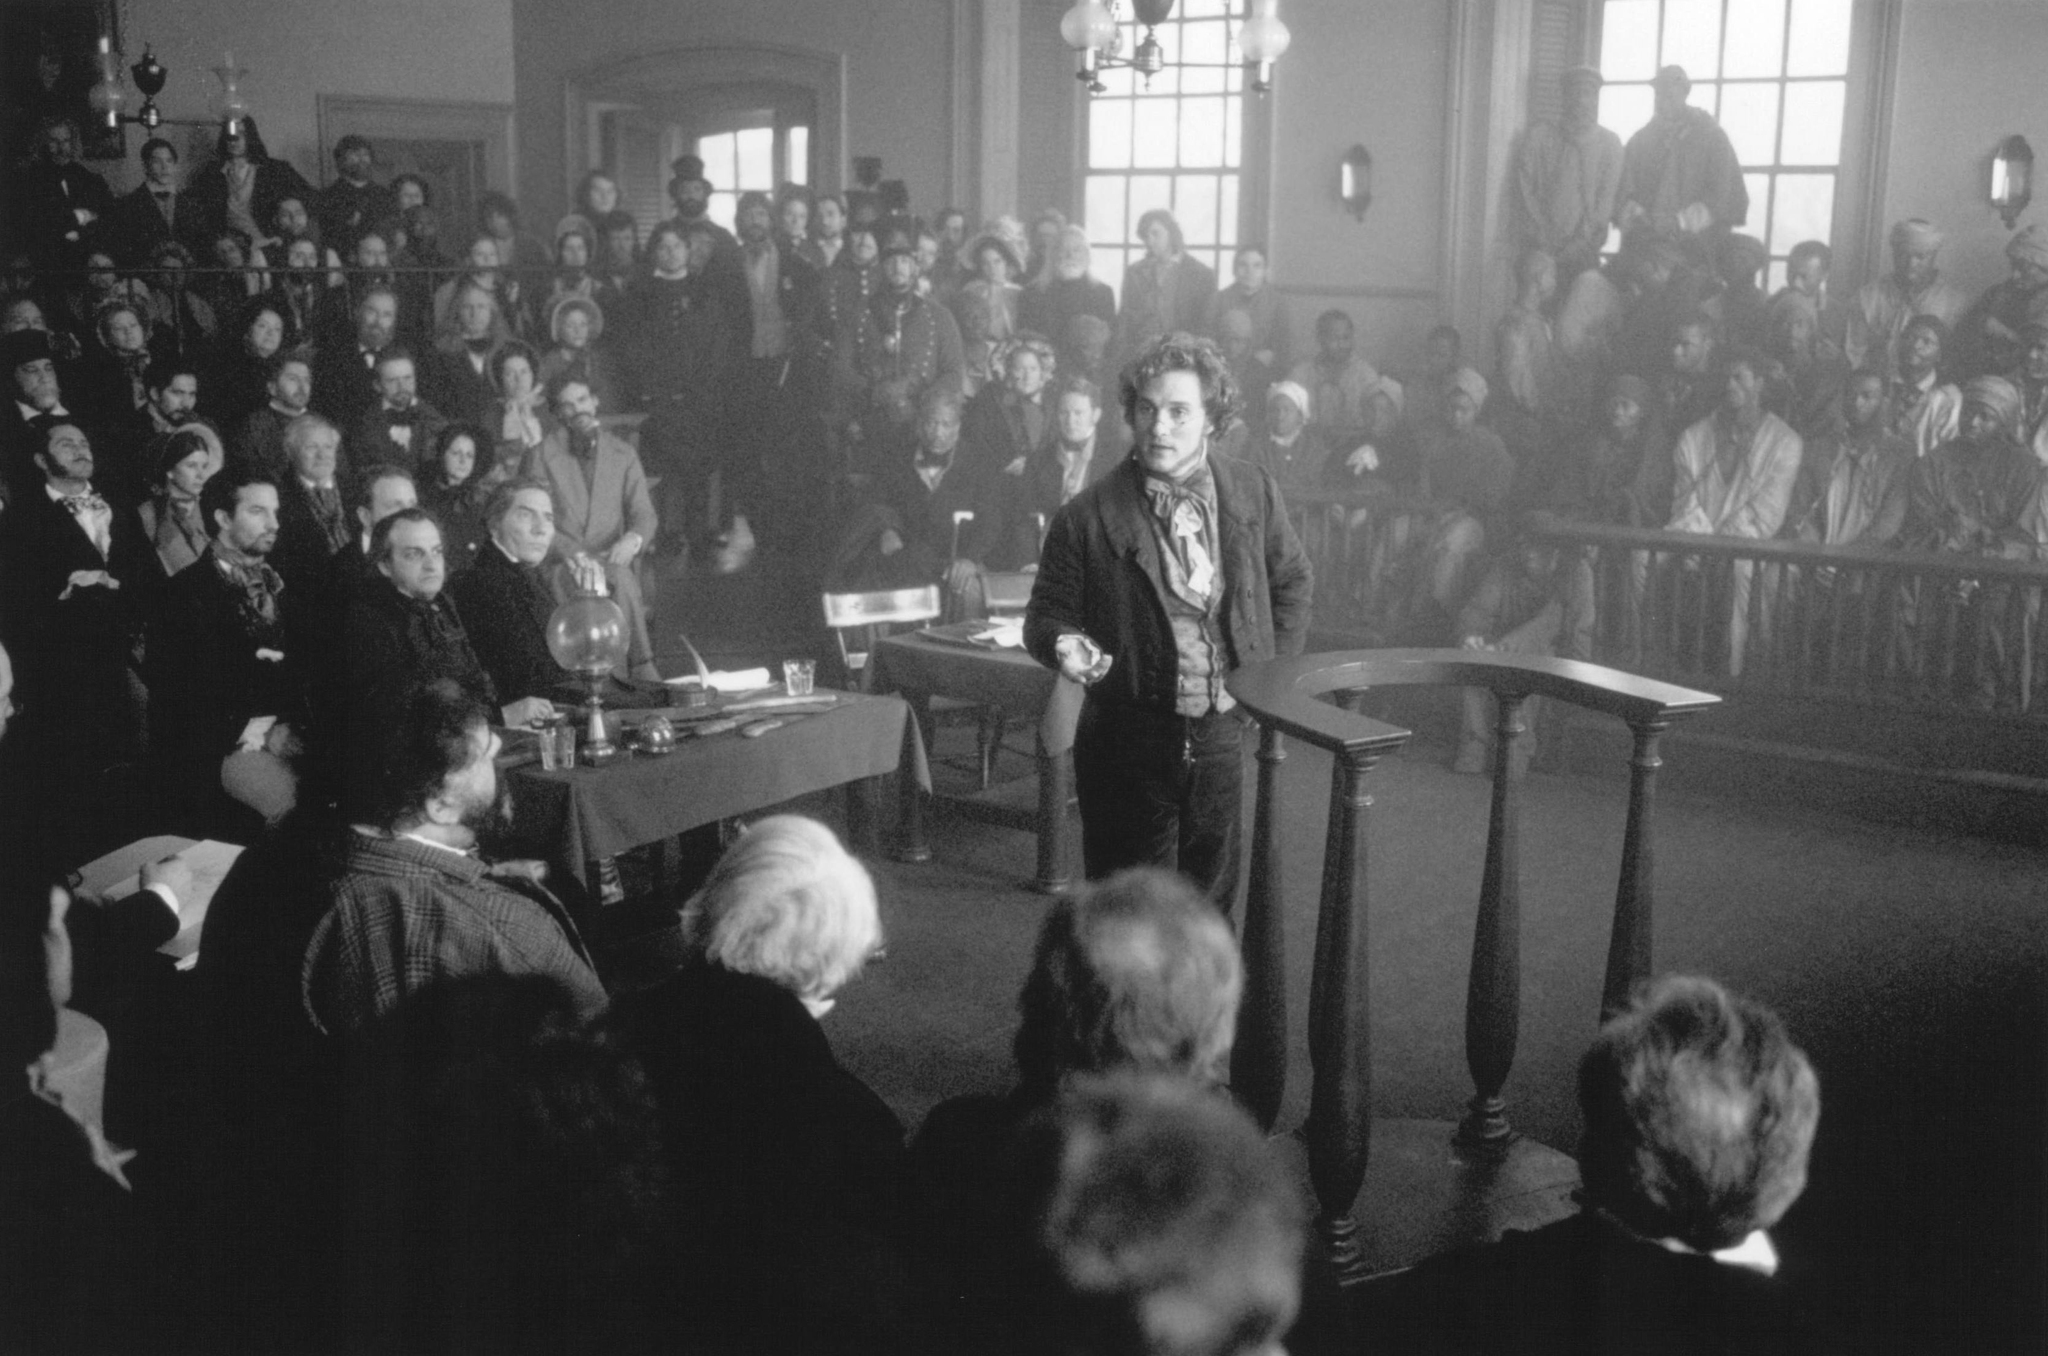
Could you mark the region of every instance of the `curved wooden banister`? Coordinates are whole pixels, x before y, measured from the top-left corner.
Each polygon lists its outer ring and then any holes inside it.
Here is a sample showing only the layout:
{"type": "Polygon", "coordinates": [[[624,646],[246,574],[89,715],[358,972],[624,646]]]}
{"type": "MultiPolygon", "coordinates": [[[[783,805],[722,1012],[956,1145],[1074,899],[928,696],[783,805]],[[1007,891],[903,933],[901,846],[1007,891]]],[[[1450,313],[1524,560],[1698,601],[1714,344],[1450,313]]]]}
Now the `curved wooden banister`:
{"type": "Polygon", "coordinates": [[[1602,1005],[1602,1017],[1616,1010],[1650,969],[1653,867],[1650,828],[1659,738],[1674,720],[1717,704],[1715,695],[1577,661],[1460,650],[1357,650],[1281,659],[1240,669],[1227,680],[1230,693],[1261,723],[1258,787],[1243,939],[1247,981],[1232,1067],[1232,1086],[1269,1130],[1276,1121],[1285,1090],[1287,1005],[1284,972],[1284,902],[1279,773],[1289,735],[1332,754],[1333,773],[1310,999],[1309,1038],[1313,1083],[1305,1135],[1323,1242],[1340,1276],[1357,1277],[1362,1263],[1351,1210],[1364,1178],[1370,1147],[1370,1023],[1366,927],[1368,774],[1380,758],[1406,744],[1410,732],[1351,712],[1328,698],[1386,686],[1483,687],[1495,696],[1499,712],[1488,843],[1467,993],[1466,1052],[1476,1091],[1456,1138],[1466,1151],[1501,1152],[1514,1138],[1501,1096],[1519,1037],[1518,777],[1509,753],[1531,696],[1551,698],[1622,719],[1634,733],[1630,797],[1602,1005]]]}

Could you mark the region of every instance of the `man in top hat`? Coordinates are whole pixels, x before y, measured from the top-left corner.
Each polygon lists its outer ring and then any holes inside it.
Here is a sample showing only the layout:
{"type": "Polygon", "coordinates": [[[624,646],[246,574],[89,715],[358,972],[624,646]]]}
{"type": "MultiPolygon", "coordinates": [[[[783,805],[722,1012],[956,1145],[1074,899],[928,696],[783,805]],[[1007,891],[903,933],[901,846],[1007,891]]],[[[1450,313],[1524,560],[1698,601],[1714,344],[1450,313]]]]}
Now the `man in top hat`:
{"type": "Polygon", "coordinates": [[[1967,300],[1958,289],[1942,281],[1936,259],[1945,237],[1939,228],[1925,219],[1913,218],[1895,222],[1889,235],[1894,268],[1890,274],[1867,283],[1857,291],[1850,305],[1843,354],[1852,367],[1875,366],[1895,377],[1899,372],[1899,342],[1908,322],[1919,315],[1938,319],[1951,331],[1966,310],[1967,300]]]}
{"type": "Polygon", "coordinates": [[[1560,290],[1585,269],[1595,267],[1616,207],[1624,155],[1619,137],[1597,123],[1598,100],[1603,78],[1597,68],[1576,65],[1561,75],[1562,104],[1559,119],[1542,121],[1529,129],[1520,152],[1514,182],[1522,248],[1542,250],[1556,261],[1560,290]]]}
{"type": "Polygon", "coordinates": [[[1750,200],[1731,141],[1709,112],[1687,104],[1692,82],[1682,66],[1664,66],[1652,80],[1656,108],[1651,121],[1630,139],[1623,157],[1617,223],[1625,233],[1640,231],[1666,238],[1706,238],[1709,259],[1718,252],[1718,241],[1746,220],[1750,200]]]}
{"type": "Polygon", "coordinates": [[[677,210],[673,220],[686,231],[701,230],[708,232],[715,243],[708,271],[718,284],[720,293],[735,315],[749,313],[748,289],[742,267],[739,242],[733,233],[710,218],[708,212],[713,186],[706,176],[704,162],[699,156],[686,154],[673,161],[668,193],[677,210]]]}

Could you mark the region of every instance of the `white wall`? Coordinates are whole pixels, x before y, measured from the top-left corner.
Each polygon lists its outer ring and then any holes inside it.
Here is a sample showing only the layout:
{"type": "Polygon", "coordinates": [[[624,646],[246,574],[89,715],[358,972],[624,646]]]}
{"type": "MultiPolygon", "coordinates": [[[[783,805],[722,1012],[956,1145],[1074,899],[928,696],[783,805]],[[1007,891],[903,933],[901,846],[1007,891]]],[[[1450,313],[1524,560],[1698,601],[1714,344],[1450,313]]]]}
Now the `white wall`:
{"type": "Polygon", "coordinates": [[[1298,352],[1313,351],[1313,317],[1328,305],[1347,309],[1357,322],[1360,351],[1376,362],[1399,368],[1415,357],[1424,333],[1441,318],[1440,226],[1444,201],[1445,119],[1449,64],[1449,4],[1404,0],[1291,0],[1281,9],[1293,35],[1293,46],[1276,67],[1270,246],[1276,282],[1293,294],[1298,352]],[[1374,202],[1361,224],[1335,196],[1339,157],[1355,142],[1366,146],[1374,161],[1374,202]]]}
{"type": "Polygon", "coordinates": [[[1941,224],[1948,236],[1941,261],[1945,276],[1971,294],[2007,275],[2002,248],[2011,234],[1985,200],[1988,157],[1998,142],[2015,131],[2027,137],[2039,159],[2033,205],[2017,225],[2048,219],[2048,68],[2048,3],[2043,0],[1905,0],[1891,137],[1883,196],[1885,222],[1919,215],[1941,224]]]}
{"type": "MultiPolygon", "coordinates": [[[[289,160],[316,183],[324,182],[331,167],[318,163],[317,96],[324,93],[378,98],[511,103],[514,95],[512,0],[123,0],[124,40],[129,64],[138,59],[146,40],[172,75],[159,104],[169,118],[202,120],[214,116],[207,100],[220,88],[210,69],[231,49],[237,64],[251,70],[242,87],[271,153],[289,160]]],[[[182,144],[211,148],[213,129],[173,128],[182,144]]],[[[139,180],[132,156],[122,175],[110,175],[118,188],[139,180]]],[[[130,147],[139,148],[140,138],[131,128],[130,147]]]]}

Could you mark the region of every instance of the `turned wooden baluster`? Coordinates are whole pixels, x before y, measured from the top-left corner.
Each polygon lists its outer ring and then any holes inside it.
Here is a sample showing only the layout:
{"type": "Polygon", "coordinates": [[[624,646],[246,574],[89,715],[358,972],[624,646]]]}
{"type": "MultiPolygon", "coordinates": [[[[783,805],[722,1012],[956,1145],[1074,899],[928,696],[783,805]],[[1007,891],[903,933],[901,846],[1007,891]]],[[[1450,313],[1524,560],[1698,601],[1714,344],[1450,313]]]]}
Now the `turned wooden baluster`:
{"type": "Polygon", "coordinates": [[[1257,791],[1246,906],[1241,942],[1245,978],[1231,1068],[1232,1091],[1268,1132],[1277,1120],[1286,1084],[1287,1007],[1284,936],[1285,897],[1282,878],[1283,855],[1278,839],[1280,819],[1279,793],[1281,766],[1286,757],[1283,734],[1273,725],[1262,725],[1258,753],[1257,791]]]}
{"type": "Polygon", "coordinates": [[[1603,990],[1601,1019],[1606,1021],[1625,1009],[1634,986],[1650,974],[1652,962],[1652,935],[1654,858],[1651,825],[1657,771],[1661,764],[1658,741],[1671,722],[1669,714],[1661,714],[1630,723],[1634,737],[1629,804],[1624,834],[1619,884],[1603,990]]]}
{"type": "Polygon", "coordinates": [[[1489,834],[1476,923],[1466,1005],[1465,1049],[1476,1092],[1456,1135],[1460,1146],[1491,1151],[1504,1149],[1513,1137],[1501,1093],[1513,1063],[1518,1039],[1520,911],[1519,904],[1519,778],[1514,771],[1513,742],[1523,731],[1524,693],[1497,693],[1498,712],[1489,834]]]}
{"type": "Polygon", "coordinates": [[[1319,1204],[1318,1227],[1331,1265],[1341,1280],[1362,1279],[1363,1261],[1351,1210],[1363,1181],[1370,1149],[1370,1015],[1367,929],[1368,795],[1364,779],[1379,757],[1379,750],[1336,750],[1310,1001],[1309,1040],[1313,1085],[1306,1134],[1311,1181],[1319,1204]]]}

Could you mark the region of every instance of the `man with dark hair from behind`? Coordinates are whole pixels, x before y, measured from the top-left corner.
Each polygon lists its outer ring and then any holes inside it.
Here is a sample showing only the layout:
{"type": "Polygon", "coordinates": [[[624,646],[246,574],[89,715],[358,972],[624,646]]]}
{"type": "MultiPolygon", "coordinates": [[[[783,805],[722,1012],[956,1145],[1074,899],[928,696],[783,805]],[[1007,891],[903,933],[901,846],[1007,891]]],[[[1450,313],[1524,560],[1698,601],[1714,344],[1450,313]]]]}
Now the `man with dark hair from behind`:
{"type": "Polygon", "coordinates": [[[344,809],[352,827],[330,907],[312,936],[301,971],[306,1011],[321,1032],[336,1037],[362,1029],[437,980],[479,973],[543,974],[562,982],[586,1017],[603,1010],[607,998],[579,933],[563,905],[538,883],[544,872],[536,862],[488,864],[475,854],[480,842],[501,829],[509,809],[509,794],[501,795],[494,759],[502,747],[485,706],[445,677],[411,690],[365,731],[363,745],[351,751],[365,774],[350,778],[344,809]]]}
{"type": "Polygon", "coordinates": [[[1442,1256],[1364,1293],[1360,1321],[1374,1351],[1486,1353],[1804,1353],[1832,1351],[1834,1340],[1774,1277],[1780,1261],[1768,1233],[1802,1193],[1820,1108],[1818,1078],[1775,1014],[1703,977],[1667,976],[1646,986],[1632,1005],[1603,1028],[1579,1064],[1578,1091],[1584,1127],[1579,1152],[1586,1209],[1570,1218],[1531,1232],[1510,1231],[1498,1243],[1442,1256]]]}
{"type": "Polygon", "coordinates": [[[1081,1356],[1248,1356],[1277,1352],[1300,1304],[1305,1212],[1301,1194],[1249,1117],[1233,1105],[1173,1077],[1126,1075],[1078,1080],[1024,1130],[1008,1166],[1017,1192],[1008,1231],[1018,1252],[1009,1349],[1081,1356]]]}
{"type": "Polygon", "coordinates": [[[625,1046],[592,1022],[574,994],[548,975],[481,973],[435,983],[348,1043],[350,1073],[343,1108],[344,1139],[341,1288],[348,1342],[360,1350],[533,1352],[656,1350],[665,1344],[649,1299],[688,1284],[665,1267],[655,1275],[664,1170],[657,1119],[647,1078],[625,1046]]]}
{"type": "Polygon", "coordinates": [[[993,1170],[1023,1122],[1049,1104],[1069,1076],[1130,1071],[1176,1078],[1205,1089],[1220,1088],[1226,1077],[1244,975],[1235,940],[1224,916],[1187,879],[1159,868],[1132,868],[1052,903],[1041,925],[1031,970],[1018,997],[1019,1025],[1012,1045],[1020,1081],[1002,1098],[981,1094],[951,1098],[931,1110],[912,1145],[912,1164],[924,1217],[917,1235],[933,1290],[950,1306],[940,1319],[958,1328],[964,1350],[987,1338],[988,1304],[1003,1291],[1010,1258],[995,1248],[1003,1207],[993,1170]]]}

